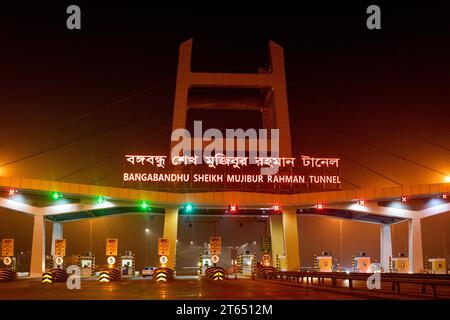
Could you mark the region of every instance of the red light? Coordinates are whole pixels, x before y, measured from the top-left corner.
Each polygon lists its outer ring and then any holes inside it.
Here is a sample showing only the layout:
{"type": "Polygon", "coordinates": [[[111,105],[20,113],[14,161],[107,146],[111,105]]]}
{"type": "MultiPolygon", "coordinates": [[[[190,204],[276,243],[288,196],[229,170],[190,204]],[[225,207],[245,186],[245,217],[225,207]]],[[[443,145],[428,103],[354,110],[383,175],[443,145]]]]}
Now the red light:
{"type": "Polygon", "coordinates": [[[324,206],[324,204],[323,203],[320,203],[316,204],[316,209],[319,210],[323,210],[324,206]]]}
{"type": "Polygon", "coordinates": [[[358,201],[358,205],[363,206],[367,205],[366,204],[365,200],[361,199],[359,200],[358,201]]]}
{"type": "Polygon", "coordinates": [[[234,204],[230,204],[228,207],[228,211],[232,213],[236,213],[238,210],[238,206],[234,204]]]}
{"type": "Polygon", "coordinates": [[[278,214],[281,213],[281,209],[280,205],[276,204],[274,204],[272,208],[272,210],[273,212],[278,214]]]}
{"type": "Polygon", "coordinates": [[[9,196],[14,196],[17,192],[17,190],[13,188],[10,188],[8,192],[9,196]]]}
{"type": "Polygon", "coordinates": [[[447,193],[443,193],[442,195],[442,199],[446,199],[444,200],[448,199],[448,194],[447,193]]]}
{"type": "Polygon", "coordinates": [[[407,196],[402,196],[401,199],[402,202],[407,202],[407,196]]]}

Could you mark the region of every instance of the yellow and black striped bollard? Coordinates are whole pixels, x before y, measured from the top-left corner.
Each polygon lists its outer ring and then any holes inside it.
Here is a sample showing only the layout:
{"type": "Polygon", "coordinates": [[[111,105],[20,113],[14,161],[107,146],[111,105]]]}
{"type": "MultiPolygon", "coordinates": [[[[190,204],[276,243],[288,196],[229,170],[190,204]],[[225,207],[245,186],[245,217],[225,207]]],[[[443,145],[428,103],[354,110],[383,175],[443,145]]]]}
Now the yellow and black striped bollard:
{"type": "Polygon", "coordinates": [[[313,257],[314,265],[314,271],[318,272],[317,271],[319,270],[318,265],[317,256],[318,255],[314,254],[314,259],[313,257]]]}
{"type": "Polygon", "coordinates": [[[99,275],[99,282],[102,283],[109,283],[110,281],[110,275],[108,271],[101,271],[99,275]]]}
{"type": "Polygon", "coordinates": [[[51,284],[53,281],[52,273],[50,272],[45,272],[42,274],[42,278],[41,283],[46,284],[51,284]]]}
{"type": "Polygon", "coordinates": [[[281,270],[281,266],[280,259],[277,253],[276,258],[276,267],[277,271],[280,271],[281,270]]]}

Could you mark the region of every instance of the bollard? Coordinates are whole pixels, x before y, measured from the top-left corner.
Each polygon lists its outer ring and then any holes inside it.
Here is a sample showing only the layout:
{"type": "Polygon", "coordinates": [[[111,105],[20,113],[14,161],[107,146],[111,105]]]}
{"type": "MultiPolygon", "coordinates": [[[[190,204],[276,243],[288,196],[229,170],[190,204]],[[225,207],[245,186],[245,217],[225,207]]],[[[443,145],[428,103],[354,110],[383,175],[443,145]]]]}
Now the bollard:
{"type": "Polygon", "coordinates": [[[52,273],[50,272],[45,272],[42,274],[42,278],[41,283],[47,284],[51,284],[53,281],[52,273]]]}
{"type": "Polygon", "coordinates": [[[1,269],[0,270],[0,283],[3,282],[13,281],[17,279],[17,273],[10,269],[3,268],[1,269]]]}
{"type": "Polygon", "coordinates": [[[110,276],[108,271],[101,271],[99,275],[99,282],[102,283],[109,283],[110,281],[110,276]]]}

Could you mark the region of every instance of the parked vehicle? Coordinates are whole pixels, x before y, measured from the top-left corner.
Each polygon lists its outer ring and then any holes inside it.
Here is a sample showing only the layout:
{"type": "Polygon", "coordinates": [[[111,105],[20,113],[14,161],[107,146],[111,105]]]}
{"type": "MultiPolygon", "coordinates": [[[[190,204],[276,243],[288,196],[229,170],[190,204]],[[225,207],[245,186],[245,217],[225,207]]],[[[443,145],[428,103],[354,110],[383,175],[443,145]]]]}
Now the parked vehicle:
{"type": "Polygon", "coordinates": [[[142,271],[142,277],[152,276],[153,275],[153,271],[157,268],[154,267],[149,266],[145,267],[144,268],[142,271]]]}

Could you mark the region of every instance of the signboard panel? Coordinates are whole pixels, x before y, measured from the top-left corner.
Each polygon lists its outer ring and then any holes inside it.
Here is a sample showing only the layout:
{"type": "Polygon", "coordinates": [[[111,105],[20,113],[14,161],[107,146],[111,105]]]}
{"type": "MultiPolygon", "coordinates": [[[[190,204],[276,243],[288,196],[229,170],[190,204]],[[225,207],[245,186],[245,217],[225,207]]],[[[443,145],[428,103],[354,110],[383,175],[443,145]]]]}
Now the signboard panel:
{"type": "Polygon", "coordinates": [[[3,260],[3,264],[7,266],[11,265],[12,261],[13,260],[9,257],[4,257],[3,260]]]}
{"type": "Polygon", "coordinates": [[[170,254],[170,242],[168,238],[159,238],[158,241],[158,255],[162,256],[166,256],[170,254]]]}
{"type": "Polygon", "coordinates": [[[159,260],[161,264],[163,264],[167,263],[168,260],[167,256],[163,255],[162,255],[159,260]]]}
{"type": "Polygon", "coordinates": [[[14,255],[14,239],[2,239],[2,257],[13,257],[14,255]]]}
{"type": "Polygon", "coordinates": [[[130,187],[139,185],[148,189],[163,189],[169,186],[177,190],[188,187],[192,190],[199,189],[219,189],[249,191],[271,191],[275,190],[297,192],[309,192],[325,190],[340,190],[341,180],[339,174],[339,158],[326,158],[303,155],[299,158],[285,157],[230,157],[219,153],[211,157],[207,156],[203,157],[178,156],[170,157],[163,155],[135,155],[125,155],[124,160],[123,182],[130,187]],[[276,174],[262,174],[262,169],[278,168],[276,174]]]}
{"type": "Polygon", "coordinates": [[[221,237],[210,237],[210,254],[213,255],[220,255],[221,253],[221,237]]]}
{"type": "Polygon", "coordinates": [[[109,256],[107,259],[107,263],[111,265],[115,265],[114,264],[116,260],[114,256],[109,256]]]}
{"type": "Polygon", "coordinates": [[[64,257],[66,254],[66,239],[58,239],[56,240],[55,241],[55,256],[58,257],[64,257]]]}
{"type": "Polygon", "coordinates": [[[62,257],[58,256],[55,258],[55,264],[59,266],[60,265],[62,265],[64,261],[62,257]]]}
{"type": "Polygon", "coordinates": [[[118,254],[118,239],[116,238],[107,238],[106,241],[106,256],[117,256],[118,254]]]}

